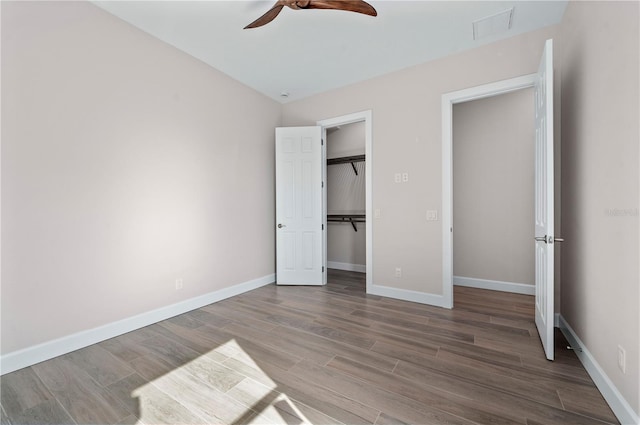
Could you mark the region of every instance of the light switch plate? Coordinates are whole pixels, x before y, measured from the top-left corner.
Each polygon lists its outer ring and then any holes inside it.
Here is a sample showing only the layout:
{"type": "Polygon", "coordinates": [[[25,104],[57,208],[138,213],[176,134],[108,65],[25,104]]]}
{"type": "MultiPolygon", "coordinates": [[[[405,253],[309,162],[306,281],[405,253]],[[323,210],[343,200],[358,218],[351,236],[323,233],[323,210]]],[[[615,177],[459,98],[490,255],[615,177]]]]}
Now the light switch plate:
{"type": "Polygon", "coordinates": [[[623,374],[626,373],[626,351],[622,346],[618,345],[618,365],[623,374]]]}

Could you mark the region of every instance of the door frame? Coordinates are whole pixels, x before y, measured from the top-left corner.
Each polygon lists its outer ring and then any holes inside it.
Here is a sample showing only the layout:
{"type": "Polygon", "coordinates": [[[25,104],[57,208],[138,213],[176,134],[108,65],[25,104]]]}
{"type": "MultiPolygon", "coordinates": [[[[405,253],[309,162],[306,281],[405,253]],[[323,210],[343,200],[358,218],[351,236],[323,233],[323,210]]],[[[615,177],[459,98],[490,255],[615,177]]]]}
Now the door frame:
{"type": "Polygon", "coordinates": [[[453,309],[453,150],[453,105],[466,102],[500,95],[523,89],[534,87],[538,75],[534,73],[518,77],[447,93],[442,95],[442,231],[442,253],[443,263],[442,284],[443,302],[442,307],[453,309]]]}
{"type": "MultiPolygon", "coordinates": [[[[321,126],[323,144],[322,149],[322,174],[323,182],[326,182],[327,169],[326,160],[327,127],[328,128],[360,122],[365,122],[365,211],[366,221],[365,225],[366,231],[366,292],[370,294],[373,283],[373,243],[372,232],[373,226],[372,219],[373,215],[372,178],[373,173],[372,136],[372,110],[363,111],[317,121],[316,125],[321,126]]],[[[323,278],[326,285],[327,277],[327,188],[325,183],[323,190],[323,207],[324,227],[325,231],[323,234],[323,264],[325,271],[323,278]]]]}

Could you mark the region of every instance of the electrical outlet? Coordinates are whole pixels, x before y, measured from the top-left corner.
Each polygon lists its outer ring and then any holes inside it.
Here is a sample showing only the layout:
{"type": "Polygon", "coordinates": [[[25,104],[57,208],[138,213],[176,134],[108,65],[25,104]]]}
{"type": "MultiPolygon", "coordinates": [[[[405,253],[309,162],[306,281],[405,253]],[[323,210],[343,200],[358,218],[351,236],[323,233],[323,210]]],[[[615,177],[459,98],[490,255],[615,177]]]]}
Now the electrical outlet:
{"type": "Polygon", "coordinates": [[[395,183],[401,183],[402,181],[402,177],[401,173],[395,173],[394,178],[395,183]]]}
{"type": "Polygon", "coordinates": [[[381,210],[379,209],[375,209],[374,212],[374,218],[381,218],[381,210]]]}
{"type": "Polygon", "coordinates": [[[400,278],[402,275],[402,271],[400,267],[396,267],[395,270],[395,277],[400,278]]]}
{"type": "Polygon", "coordinates": [[[175,284],[175,289],[177,290],[181,290],[183,287],[183,279],[179,278],[181,279],[176,279],[175,284]]]}
{"type": "Polygon", "coordinates": [[[618,348],[618,365],[620,369],[623,373],[626,373],[626,351],[623,347],[619,345],[618,348]]]}
{"type": "Polygon", "coordinates": [[[409,173],[405,172],[406,173],[402,173],[402,182],[408,182],[409,180],[409,173]]]}
{"type": "Polygon", "coordinates": [[[438,211],[436,210],[428,210],[426,214],[426,220],[429,221],[437,221],[438,219],[438,211]]]}

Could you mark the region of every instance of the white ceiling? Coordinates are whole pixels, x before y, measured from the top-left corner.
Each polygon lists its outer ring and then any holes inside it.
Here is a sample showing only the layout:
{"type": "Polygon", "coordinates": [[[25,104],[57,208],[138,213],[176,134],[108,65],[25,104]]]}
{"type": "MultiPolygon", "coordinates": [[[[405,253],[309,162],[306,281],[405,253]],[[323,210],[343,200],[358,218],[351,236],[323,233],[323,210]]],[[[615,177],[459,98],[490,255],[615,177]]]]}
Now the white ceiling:
{"type": "Polygon", "coordinates": [[[378,11],[377,17],[332,10],[293,10],[285,8],[273,22],[263,27],[247,30],[242,28],[267,11],[275,1],[93,1],[100,7],[167,43],[197,58],[249,86],[280,102],[292,101],[499,40],[559,23],[568,1],[369,1],[378,11]],[[514,7],[511,30],[473,41],[472,22],[498,13],[514,7]],[[289,92],[288,98],[282,98],[281,92],[289,92]]]}

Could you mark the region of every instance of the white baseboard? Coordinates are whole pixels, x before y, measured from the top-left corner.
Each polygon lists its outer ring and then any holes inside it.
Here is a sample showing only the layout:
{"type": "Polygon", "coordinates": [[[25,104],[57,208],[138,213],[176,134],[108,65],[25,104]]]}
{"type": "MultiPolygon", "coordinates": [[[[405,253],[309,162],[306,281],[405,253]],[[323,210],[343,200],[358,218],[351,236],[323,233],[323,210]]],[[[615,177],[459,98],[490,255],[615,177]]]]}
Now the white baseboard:
{"type": "Polygon", "coordinates": [[[527,284],[509,282],[471,278],[467,277],[453,276],[453,284],[457,286],[462,286],[499,291],[530,295],[535,295],[535,286],[527,284]]]}
{"type": "Polygon", "coordinates": [[[331,269],[336,269],[341,270],[358,272],[362,273],[366,273],[366,265],[357,264],[343,263],[339,262],[327,261],[327,267],[331,269]]]}
{"type": "Polygon", "coordinates": [[[635,412],[631,406],[618,390],[610,379],[587,348],[564,318],[560,314],[559,319],[559,327],[585,368],[588,373],[622,425],[636,425],[640,424],[640,418],[639,414],[635,412]]]}
{"type": "Polygon", "coordinates": [[[269,284],[275,282],[275,273],[263,277],[242,283],[183,301],[95,328],[73,334],[10,353],[0,356],[0,375],[12,372],[91,345],[190,311],[269,284]]]}
{"type": "Polygon", "coordinates": [[[382,296],[396,299],[441,307],[446,308],[450,308],[447,304],[445,297],[441,295],[437,295],[420,292],[377,285],[372,285],[367,290],[367,294],[382,296]]]}

